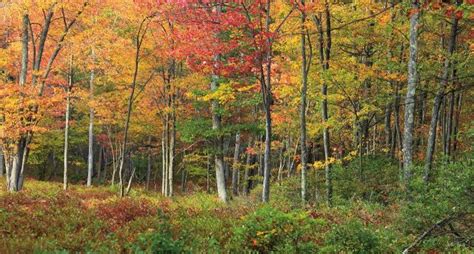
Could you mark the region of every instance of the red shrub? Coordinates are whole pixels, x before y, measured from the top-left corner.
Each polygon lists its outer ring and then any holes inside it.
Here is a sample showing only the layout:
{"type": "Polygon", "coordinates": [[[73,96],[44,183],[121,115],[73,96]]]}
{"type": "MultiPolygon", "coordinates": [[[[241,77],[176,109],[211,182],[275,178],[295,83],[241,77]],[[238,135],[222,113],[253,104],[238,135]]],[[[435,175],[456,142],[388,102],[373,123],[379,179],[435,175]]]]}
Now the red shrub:
{"type": "Polygon", "coordinates": [[[144,217],[149,216],[156,215],[157,211],[148,201],[144,200],[135,200],[128,198],[117,200],[110,203],[102,203],[97,206],[97,216],[107,222],[110,226],[113,231],[138,217],[144,217]]]}

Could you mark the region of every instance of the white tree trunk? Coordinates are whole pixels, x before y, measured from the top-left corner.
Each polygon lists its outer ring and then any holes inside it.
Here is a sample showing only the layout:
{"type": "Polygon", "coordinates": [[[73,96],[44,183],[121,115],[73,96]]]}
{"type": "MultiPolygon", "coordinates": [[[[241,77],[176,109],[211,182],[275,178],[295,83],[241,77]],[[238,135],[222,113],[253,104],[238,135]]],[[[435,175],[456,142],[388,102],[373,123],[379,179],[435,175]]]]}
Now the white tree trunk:
{"type": "Polygon", "coordinates": [[[239,165],[240,145],[240,141],[241,137],[240,132],[237,132],[235,136],[235,144],[233,160],[232,175],[232,187],[233,195],[238,195],[239,189],[239,169],[240,169],[239,165]]]}
{"type": "MultiPolygon", "coordinates": [[[[227,202],[227,196],[225,182],[225,177],[223,155],[223,138],[220,133],[221,127],[221,118],[218,112],[219,106],[219,102],[214,100],[213,100],[211,104],[212,112],[212,129],[216,131],[218,136],[216,139],[216,146],[215,163],[216,179],[218,195],[222,202],[227,202]]],[[[212,91],[216,91],[219,85],[217,81],[218,77],[215,75],[212,76],[211,89],[212,91]]]]}
{"type": "Polygon", "coordinates": [[[415,95],[416,91],[416,85],[418,77],[417,70],[417,54],[418,48],[417,44],[418,40],[418,23],[420,12],[418,0],[412,0],[412,10],[410,20],[410,30],[409,41],[410,49],[408,67],[408,78],[407,91],[405,99],[405,120],[404,124],[403,147],[403,175],[405,183],[409,183],[412,173],[412,146],[413,140],[414,118],[415,95]]]}
{"type": "MultiPolygon", "coordinates": [[[[306,15],[303,9],[301,16],[301,55],[301,76],[302,80],[301,87],[300,117],[300,127],[301,149],[301,197],[303,205],[306,201],[307,185],[306,177],[307,165],[307,161],[306,132],[306,124],[307,92],[307,76],[308,72],[307,65],[306,40],[305,23],[306,19],[306,15]]],[[[301,3],[304,7],[304,0],[301,1],[301,3]]]]}
{"type": "MultiPolygon", "coordinates": [[[[89,119],[88,140],[88,168],[87,181],[87,185],[89,188],[92,184],[92,178],[94,166],[93,150],[94,142],[94,136],[93,132],[94,128],[94,109],[91,107],[89,110],[89,119]]],[[[90,98],[92,101],[93,97],[94,81],[95,75],[94,70],[91,70],[90,77],[90,98]]]]}
{"type": "Polygon", "coordinates": [[[63,184],[63,189],[66,190],[68,186],[68,149],[69,141],[68,143],[69,135],[69,127],[70,107],[70,98],[69,91],[68,91],[66,106],[65,126],[64,135],[65,139],[64,144],[64,165],[63,184]]]}

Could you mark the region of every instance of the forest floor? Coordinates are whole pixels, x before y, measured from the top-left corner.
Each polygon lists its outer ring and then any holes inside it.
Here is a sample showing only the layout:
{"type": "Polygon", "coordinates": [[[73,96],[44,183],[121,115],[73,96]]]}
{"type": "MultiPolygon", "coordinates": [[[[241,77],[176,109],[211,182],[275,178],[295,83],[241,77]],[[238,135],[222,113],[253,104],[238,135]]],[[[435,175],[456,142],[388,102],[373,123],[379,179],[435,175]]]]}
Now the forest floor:
{"type": "Polygon", "coordinates": [[[215,195],[197,193],[170,199],[161,197],[157,192],[147,192],[138,188],[132,191],[129,197],[119,198],[113,188],[103,187],[86,188],[80,185],[71,185],[67,191],[62,191],[62,184],[26,179],[24,190],[19,193],[6,193],[3,178],[0,184],[0,253],[63,252],[121,253],[186,253],[205,252],[209,253],[250,250],[264,252],[274,251],[284,253],[304,252],[309,253],[319,252],[332,253],[346,250],[363,251],[363,253],[388,253],[399,252],[416,238],[415,234],[405,235],[397,224],[399,206],[395,204],[390,206],[368,205],[362,202],[354,201],[348,206],[341,206],[330,208],[322,206],[316,207],[308,206],[304,209],[292,208],[290,204],[278,199],[268,205],[259,204],[257,195],[232,200],[228,205],[220,203],[215,195]]]}

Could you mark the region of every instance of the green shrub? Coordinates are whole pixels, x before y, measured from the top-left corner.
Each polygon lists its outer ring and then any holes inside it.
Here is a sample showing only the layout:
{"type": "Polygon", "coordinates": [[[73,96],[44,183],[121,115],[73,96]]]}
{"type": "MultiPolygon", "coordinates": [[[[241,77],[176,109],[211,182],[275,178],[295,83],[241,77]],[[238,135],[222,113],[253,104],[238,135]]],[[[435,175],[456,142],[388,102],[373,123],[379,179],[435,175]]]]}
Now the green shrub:
{"type": "Polygon", "coordinates": [[[241,225],[234,227],[233,234],[230,245],[230,250],[241,251],[256,251],[262,253],[274,252],[287,253],[314,253],[318,239],[318,229],[320,225],[324,224],[324,221],[314,219],[309,217],[308,213],[301,211],[295,211],[286,213],[269,206],[264,206],[244,218],[241,225]]]}
{"type": "Polygon", "coordinates": [[[179,240],[174,240],[171,235],[167,232],[153,232],[151,233],[145,233],[140,235],[137,240],[133,246],[131,246],[131,250],[135,253],[183,253],[183,243],[179,240]]]}
{"type": "Polygon", "coordinates": [[[171,229],[168,222],[168,218],[159,210],[158,218],[161,222],[157,229],[153,231],[140,234],[137,239],[134,243],[130,245],[130,250],[135,253],[183,253],[184,247],[184,243],[180,239],[174,240],[172,234],[171,229]]]}
{"type": "Polygon", "coordinates": [[[394,163],[391,159],[384,156],[372,155],[362,157],[362,161],[358,158],[357,158],[346,165],[335,164],[333,168],[334,176],[333,175],[335,201],[339,201],[341,204],[350,199],[359,198],[372,202],[387,204],[390,193],[396,192],[399,186],[399,172],[398,165],[394,163]]]}
{"type": "Polygon", "coordinates": [[[375,234],[373,229],[365,226],[359,220],[352,220],[347,223],[334,226],[331,231],[327,233],[325,242],[326,246],[320,252],[327,253],[383,253],[379,237],[375,234]]]}

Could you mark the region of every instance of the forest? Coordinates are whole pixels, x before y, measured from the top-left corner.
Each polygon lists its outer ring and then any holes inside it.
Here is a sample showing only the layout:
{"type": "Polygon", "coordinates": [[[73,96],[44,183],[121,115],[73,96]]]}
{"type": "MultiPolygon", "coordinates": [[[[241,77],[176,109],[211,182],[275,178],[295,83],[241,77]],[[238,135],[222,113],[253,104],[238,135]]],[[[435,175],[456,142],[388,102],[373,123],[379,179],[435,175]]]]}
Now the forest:
{"type": "Polygon", "coordinates": [[[474,0],[59,0],[0,0],[0,253],[474,253],[474,0]]]}

